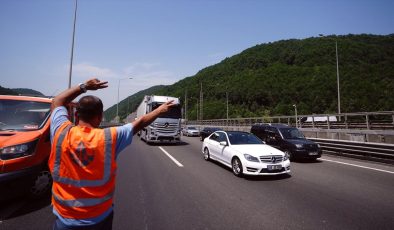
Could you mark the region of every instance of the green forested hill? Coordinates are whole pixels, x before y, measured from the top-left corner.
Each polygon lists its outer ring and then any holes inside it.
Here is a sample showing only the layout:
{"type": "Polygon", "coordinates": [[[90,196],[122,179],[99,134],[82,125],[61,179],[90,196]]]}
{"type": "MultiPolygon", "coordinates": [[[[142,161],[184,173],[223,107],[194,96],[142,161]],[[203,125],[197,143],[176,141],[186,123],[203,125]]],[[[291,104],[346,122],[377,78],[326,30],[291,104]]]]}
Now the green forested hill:
{"type": "Polygon", "coordinates": [[[0,95],[29,95],[40,96],[44,96],[45,95],[40,92],[32,89],[24,88],[15,88],[11,89],[7,88],[4,88],[0,86],[0,95]]]}
{"type": "Polygon", "coordinates": [[[285,40],[254,46],[215,65],[203,69],[195,75],[184,79],[170,86],[161,87],[151,94],[175,96],[179,97],[184,101],[185,90],[188,96],[188,119],[196,119],[196,104],[200,89],[200,84],[203,84],[204,105],[204,119],[226,118],[226,91],[229,95],[229,117],[250,117],[266,115],[292,115],[294,110],[292,104],[297,104],[299,114],[326,113],[337,113],[337,87],[335,45],[336,40],[338,45],[341,103],[341,113],[353,112],[394,110],[394,34],[384,36],[370,35],[356,35],[316,37],[299,40],[297,39],[285,40]]]}
{"type": "Polygon", "coordinates": [[[25,95],[43,96],[45,95],[40,92],[32,89],[24,88],[13,88],[15,89],[11,89],[14,91],[18,93],[18,94],[25,95]]]}
{"type": "MultiPolygon", "coordinates": [[[[161,85],[159,85],[137,92],[137,93],[130,96],[123,100],[119,103],[119,116],[123,119],[130,113],[136,110],[145,95],[152,95],[165,86],[161,85]]],[[[116,104],[105,110],[104,114],[106,121],[110,121],[113,120],[116,116],[117,109],[117,105],[116,104]]]]}
{"type": "Polygon", "coordinates": [[[1,85],[0,87],[0,95],[17,95],[19,94],[11,89],[2,87],[1,85]]]}

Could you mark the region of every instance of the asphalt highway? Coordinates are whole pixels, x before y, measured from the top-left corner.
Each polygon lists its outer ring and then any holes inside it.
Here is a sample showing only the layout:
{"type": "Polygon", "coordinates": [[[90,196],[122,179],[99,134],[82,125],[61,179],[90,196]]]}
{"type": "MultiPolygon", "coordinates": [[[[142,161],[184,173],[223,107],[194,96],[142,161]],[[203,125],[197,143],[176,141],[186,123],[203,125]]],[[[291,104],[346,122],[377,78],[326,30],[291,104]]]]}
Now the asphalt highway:
{"type": "MultiPolygon", "coordinates": [[[[394,166],[380,164],[325,155],[316,162],[305,161],[291,162],[292,173],[288,176],[266,176],[241,178],[235,177],[230,169],[213,162],[204,161],[201,152],[201,143],[197,137],[183,137],[183,143],[179,145],[149,145],[139,140],[136,136],[132,144],[118,157],[117,185],[115,197],[115,211],[113,229],[150,229],[154,230],[191,229],[364,229],[394,229],[394,166]]],[[[0,204],[0,229],[51,229],[54,219],[48,198],[36,201],[32,201],[19,197],[0,204]]]]}

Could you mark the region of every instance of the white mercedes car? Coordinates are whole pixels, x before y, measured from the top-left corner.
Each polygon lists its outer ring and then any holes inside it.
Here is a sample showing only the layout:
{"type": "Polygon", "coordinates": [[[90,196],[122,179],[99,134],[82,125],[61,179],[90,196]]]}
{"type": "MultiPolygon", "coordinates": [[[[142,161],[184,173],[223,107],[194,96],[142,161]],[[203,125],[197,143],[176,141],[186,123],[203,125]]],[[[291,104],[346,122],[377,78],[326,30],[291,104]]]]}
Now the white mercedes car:
{"type": "Polygon", "coordinates": [[[236,131],[216,131],[206,138],[204,140],[202,148],[202,152],[205,160],[215,160],[231,168],[234,174],[240,177],[245,174],[248,175],[274,175],[290,173],[290,163],[287,154],[271,146],[267,145],[251,133],[236,131]]]}

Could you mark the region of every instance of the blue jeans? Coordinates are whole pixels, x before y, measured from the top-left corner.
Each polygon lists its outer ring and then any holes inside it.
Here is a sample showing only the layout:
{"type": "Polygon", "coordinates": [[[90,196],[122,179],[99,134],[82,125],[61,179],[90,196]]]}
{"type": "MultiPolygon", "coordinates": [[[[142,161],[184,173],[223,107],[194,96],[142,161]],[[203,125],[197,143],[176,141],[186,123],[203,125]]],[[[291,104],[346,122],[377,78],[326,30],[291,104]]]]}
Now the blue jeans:
{"type": "Polygon", "coordinates": [[[68,226],[64,224],[61,220],[57,218],[54,224],[53,229],[54,230],[112,230],[112,225],[113,217],[114,213],[112,212],[108,217],[101,222],[97,224],[93,225],[85,226],[68,226]]]}

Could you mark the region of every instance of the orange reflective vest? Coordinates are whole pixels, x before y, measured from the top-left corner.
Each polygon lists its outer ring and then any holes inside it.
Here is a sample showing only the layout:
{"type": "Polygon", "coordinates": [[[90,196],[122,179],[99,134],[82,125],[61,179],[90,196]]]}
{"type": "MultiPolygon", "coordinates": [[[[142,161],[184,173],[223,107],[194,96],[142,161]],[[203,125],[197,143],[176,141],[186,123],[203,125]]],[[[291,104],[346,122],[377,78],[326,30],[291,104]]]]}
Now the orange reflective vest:
{"type": "Polygon", "coordinates": [[[116,134],[115,128],[100,129],[96,129],[85,127],[73,126],[71,122],[67,122],[60,126],[55,135],[49,160],[49,167],[53,178],[52,195],[52,202],[53,206],[60,215],[65,218],[82,219],[93,218],[102,214],[112,206],[115,187],[116,162],[115,159],[116,134]]]}

